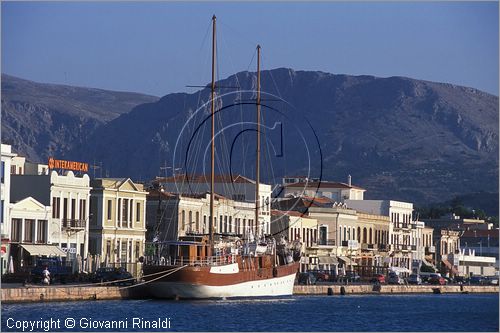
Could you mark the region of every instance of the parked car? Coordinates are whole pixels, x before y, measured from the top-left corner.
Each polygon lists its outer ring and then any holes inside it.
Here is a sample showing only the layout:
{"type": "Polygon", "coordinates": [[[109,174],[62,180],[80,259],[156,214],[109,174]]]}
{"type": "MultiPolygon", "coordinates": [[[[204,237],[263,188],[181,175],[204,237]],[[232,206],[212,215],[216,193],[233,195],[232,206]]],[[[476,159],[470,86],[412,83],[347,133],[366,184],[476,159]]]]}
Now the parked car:
{"type": "Polygon", "coordinates": [[[441,275],[437,274],[433,274],[429,276],[428,282],[429,284],[438,285],[445,285],[446,283],[446,281],[441,275]]]}
{"type": "Polygon", "coordinates": [[[419,274],[412,274],[408,277],[407,282],[408,280],[408,284],[413,284],[418,285],[422,284],[422,279],[419,274]]]}
{"type": "Polygon", "coordinates": [[[488,284],[488,280],[485,277],[477,275],[474,275],[469,279],[469,283],[475,285],[483,285],[488,284]]]}
{"type": "Polygon", "coordinates": [[[499,285],[499,277],[497,276],[491,276],[487,278],[488,284],[493,285],[499,285]]]}
{"type": "Polygon", "coordinates": [[[332,281],[334,276],[329,273],[324,271],[310,271],[314,276],[316,278],[316,282],[332,281]]]}
{"type": "Polygon", "coordinates": [[[387,280],[388,284],[404,284],[404,281],[398,274],[394,273],[389,273],[388,278],[387,280]]]}
{"type": "Polygon", "coordinates": [[[111,267],[102,267],[96,271],[92,280],[95,283],[103,282],[107,282],[118,281],[112,284],[119,284],[130,285],[135,282],[132,276],[125,268],[121,267],[117,268],[111,267]]]}
{"type": "Polygon", "coordinates": [[[371,278],[370,282],[373,283],[385,284],[386,282],[385,276],[382,274],[376,274],[371,278]]]}
{"type": "Polygon", "coordinates": [[[301,285],[315,285],[316,283],[316,278],[313,273],[309,272],[302,272],[304,273],[299,273],[297,283],[301,285]]]}
{"type": "Polygon", "coordinates": [[[69,279],[72,274],[72,267],[66,265],[62,262],[60,258],[39,258],[36,263],[36,265],[30,272],[31,276],[31,280],[35,283],[41,282],[43,278],[42,273],[46,266],[50,274],[50,284],[61,282],[59,283],[65,283],[69,279]]]}
{"type": "Polygon", "coordinates": [[[346,273],[343,278],[344,281],[351,282],[358,282],[362,279],[361,278],[356,272],[352,271],[346,271],[346,273]]]}

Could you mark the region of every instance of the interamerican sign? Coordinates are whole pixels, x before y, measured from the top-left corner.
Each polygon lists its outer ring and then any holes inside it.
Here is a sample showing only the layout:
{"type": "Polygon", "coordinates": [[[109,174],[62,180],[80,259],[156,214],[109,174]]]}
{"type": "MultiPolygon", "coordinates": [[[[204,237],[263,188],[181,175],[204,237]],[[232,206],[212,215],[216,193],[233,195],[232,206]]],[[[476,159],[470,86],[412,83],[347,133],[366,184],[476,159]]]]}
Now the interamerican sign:
{"type": "Polygon", "coordinates": [[[75,161],[57,160],[51,157],[50,157],[48,161],[48,165],[49,169],[63,169],[77,171],[84,172],[88,172],[88,163],[78,162],[75,161]]]}

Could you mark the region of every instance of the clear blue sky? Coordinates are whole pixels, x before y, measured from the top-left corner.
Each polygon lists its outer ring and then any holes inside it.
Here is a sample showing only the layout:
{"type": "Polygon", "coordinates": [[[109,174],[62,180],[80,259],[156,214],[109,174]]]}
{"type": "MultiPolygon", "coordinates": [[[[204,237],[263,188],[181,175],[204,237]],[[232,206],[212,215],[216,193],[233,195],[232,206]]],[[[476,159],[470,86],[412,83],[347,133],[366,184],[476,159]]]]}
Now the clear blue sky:
{"type": "Polygon", "coordinates": [[[289,67],[298,70],[319,70],[327,72],[358,75],[366,74],[384,77],[399,76],[458,84],[477,88],[498,95],[499,60],[498,2],[484,3],[311,3],[171,3],[167,2],[139,3],[116,2],[102,3],[44,3],[2,2],[2,72],[37,81],[147,93],[159,96],[178,91],[193,91],[185,85],[207,83],[210,78],[210,38],[207,34],[212,14],[217,14],[219,31],[219,77],[223,78],[235,72],[255,68],[255,60],[251,63],[256,43],[263,45],[263,68],[289,67]]]}

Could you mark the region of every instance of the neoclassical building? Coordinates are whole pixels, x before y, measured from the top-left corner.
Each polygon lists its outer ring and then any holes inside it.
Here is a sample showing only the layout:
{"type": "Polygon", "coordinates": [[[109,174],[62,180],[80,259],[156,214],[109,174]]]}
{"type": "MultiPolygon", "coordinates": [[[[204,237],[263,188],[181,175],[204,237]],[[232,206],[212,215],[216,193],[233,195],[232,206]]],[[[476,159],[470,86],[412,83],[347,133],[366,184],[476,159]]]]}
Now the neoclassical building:
{"type": "Polygon", "coordinates": [[[136,263],[144,253],[146,226],[146,196],[148,192],[144,191],[143,185],[135,183],[129,178],[100,178],[92,180],[91,201],[90,209],[91,209],[89,248],[90,254],[101,254],[101,260],[110,263],[136,263]]]}

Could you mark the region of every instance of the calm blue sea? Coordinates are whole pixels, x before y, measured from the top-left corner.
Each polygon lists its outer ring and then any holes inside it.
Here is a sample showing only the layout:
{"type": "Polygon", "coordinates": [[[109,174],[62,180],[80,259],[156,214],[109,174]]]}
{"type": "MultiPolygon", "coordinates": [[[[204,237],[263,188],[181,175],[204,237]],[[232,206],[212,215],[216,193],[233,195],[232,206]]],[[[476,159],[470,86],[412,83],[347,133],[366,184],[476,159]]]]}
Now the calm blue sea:
{"type": "Polygon", "coordinates": [[[2,305],[2,331],[22,331],[22,328],[8,328],[38,321],[38,328],[34,331],[44,331],[44,327],[52,331],[237,331],[476,331],[499,331],[499,298],[497,294],[463,294],[456,295],[446,294],[438,295],[423,295],[306,296],[298,296],[274,299],[186,301],[135,300],[10,304],[2,305]],[[98,328],[107,321],[120,321],[128,326],[120,329],[98,328]],[[138,325],[153,325],[160,319],[164,326],[169,322],[170,328],[151,329],[138,327],[138,325]],[[45,326],[49,319],[53,319],[51,327],[45,326]],[[74,328],[68,328],[64,325],[74,325],[74,328]],[[59,330],[56,323],[59,318],[59,330]]]}

